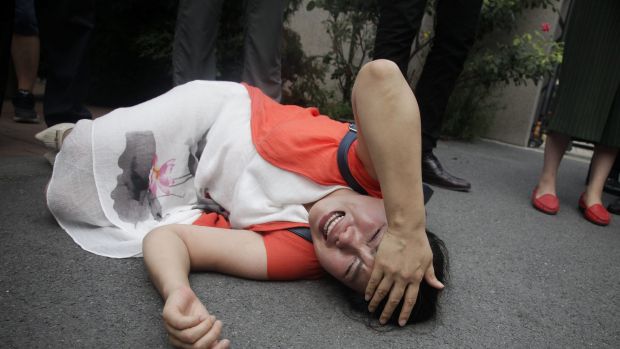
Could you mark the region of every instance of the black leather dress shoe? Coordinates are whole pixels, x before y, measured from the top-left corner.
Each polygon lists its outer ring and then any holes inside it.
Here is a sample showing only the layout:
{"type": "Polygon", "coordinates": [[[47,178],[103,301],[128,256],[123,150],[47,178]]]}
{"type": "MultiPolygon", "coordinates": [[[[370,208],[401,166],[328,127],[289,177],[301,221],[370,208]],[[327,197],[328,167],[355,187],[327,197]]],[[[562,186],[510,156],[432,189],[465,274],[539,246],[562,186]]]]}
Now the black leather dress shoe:
{"type": "Polygon", "coordinates": [[[456,177],[445,171],[439,161],[432,152],[422,153],[422,179],[425,183],[451,190],[460,191],[469,191],[472,185],[467,181],[461,178],[456,177]]]}
{"type": "Polygon", "coordinates": [[[616,215],[620,215],[620,197],[613,202],[614,203],[609,204],[607,208],[609,212],[614,214],[616,215]]]}

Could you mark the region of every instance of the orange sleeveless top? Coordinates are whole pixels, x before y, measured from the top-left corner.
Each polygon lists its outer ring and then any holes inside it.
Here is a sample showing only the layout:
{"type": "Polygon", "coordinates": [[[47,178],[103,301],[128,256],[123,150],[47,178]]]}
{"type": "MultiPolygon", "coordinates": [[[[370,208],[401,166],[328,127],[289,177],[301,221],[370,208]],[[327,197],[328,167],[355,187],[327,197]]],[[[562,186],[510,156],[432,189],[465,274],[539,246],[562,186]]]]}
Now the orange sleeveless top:
{"type": "MultiPolygon", "coordinates": [[[[290,105],[282,105],[269,98],[258,89],[244,84],[251,98],[251,127],[253,143],[261,157],[276,167],[301,175],[321,185],[348,185],[340,174],[337,164],[337,152],[340,142],[348,131],[348,124],[336,121],[320,114],[317,108],[306,108],[290,105]]],[[[311,279],[322,277],[323,272],[315,255],[313,244],[285,229],[309,225],[292,222],[271,222],[252,226],[245,228],[262,234],[267,254],[268,279],[275,280],[311,279]]],[[[373,197],[381,197],[379,183],[368,174],[357,155],[357,142],[353,142],[348,154],[348,160],[351,173],[360,185],[373,197]]],[[[194,222],[195,225],[230,228],[229,224],[224,217],[215,213],[205,213],[194,222]]]]}

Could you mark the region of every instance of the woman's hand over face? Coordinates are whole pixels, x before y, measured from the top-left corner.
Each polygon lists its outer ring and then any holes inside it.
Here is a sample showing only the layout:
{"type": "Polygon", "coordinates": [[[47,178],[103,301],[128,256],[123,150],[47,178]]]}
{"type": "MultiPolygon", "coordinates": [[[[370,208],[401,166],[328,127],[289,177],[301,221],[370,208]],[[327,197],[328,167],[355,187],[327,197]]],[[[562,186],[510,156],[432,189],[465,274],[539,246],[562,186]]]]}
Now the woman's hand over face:
{"type": "Polygon", "coordinates": [[[182,287],[170,293],[165,303],[163,311],[163,319],[170,343],[175,347],[182,348],[228,348],[230,343],[227,339],[220,340],[220,336],[222,328],[222,322],[209,314],[205,307],[192,290],[188,287],[182,287]]]}
{"type": "Polygon", "coordinates": [[[369,311],[374,312],[381,301],[389,294],[389,298],[379,319],[382,324],[386,323],[404,296],[404,303],[399,318],[399,325],[404,327],[410,315],[416,301],[420,283],[423,278],[433,287],[443,289],[443,285],[435,276],[433,266],[433,255],[425,232],[423,241],[410,236],[420,236],[420,234],[402,234],[394,235],[388,230],[385,234],[377,252],[371,277],[367,286],[365,296],[366,300],[370,300],[369,311]]]}

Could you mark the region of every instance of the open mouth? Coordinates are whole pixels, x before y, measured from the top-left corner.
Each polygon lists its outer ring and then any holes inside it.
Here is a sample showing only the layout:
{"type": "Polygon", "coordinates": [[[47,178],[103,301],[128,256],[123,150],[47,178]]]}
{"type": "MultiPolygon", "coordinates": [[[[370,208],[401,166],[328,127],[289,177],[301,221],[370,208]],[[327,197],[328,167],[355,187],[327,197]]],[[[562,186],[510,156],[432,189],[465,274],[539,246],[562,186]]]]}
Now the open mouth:
{"type": "Polygon", "coordinates": [[[342,220],[345,215],[344,211],[336,211],[332,212],[321,219],[319,227],[321,232],[326,240],[329,235],[338,222],[342,220]]]}

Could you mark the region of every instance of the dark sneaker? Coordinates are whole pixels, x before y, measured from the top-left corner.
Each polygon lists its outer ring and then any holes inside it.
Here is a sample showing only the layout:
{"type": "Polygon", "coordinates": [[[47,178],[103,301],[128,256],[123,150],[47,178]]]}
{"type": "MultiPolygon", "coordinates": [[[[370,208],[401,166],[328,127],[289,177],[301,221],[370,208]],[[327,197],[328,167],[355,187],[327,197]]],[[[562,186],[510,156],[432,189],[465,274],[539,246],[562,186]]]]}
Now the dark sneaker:
{"type": "Polygon", "coordinates": [[[15,95],[12,101],[13,103],[15,114],[13,120],[17,122],[28,123],[38,123],[39,121],[37,117],[37,114],[34,108],[35,104],[34,96],[31,92],[24,90],[17,90],[15,95]]]}

